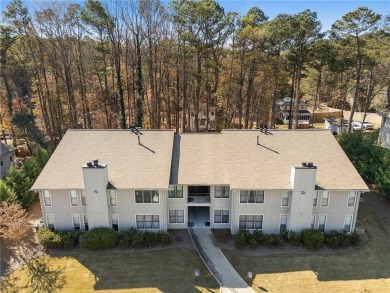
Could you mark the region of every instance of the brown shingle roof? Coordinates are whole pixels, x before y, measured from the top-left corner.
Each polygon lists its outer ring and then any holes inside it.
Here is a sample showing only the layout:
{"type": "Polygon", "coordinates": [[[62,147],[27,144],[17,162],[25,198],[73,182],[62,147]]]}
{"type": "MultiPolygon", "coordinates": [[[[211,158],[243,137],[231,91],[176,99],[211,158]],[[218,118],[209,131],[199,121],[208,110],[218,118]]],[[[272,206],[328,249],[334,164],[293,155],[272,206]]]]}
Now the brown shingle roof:
{"type": "Polygon", "coordinates": [[[169,183],[174,184],[206,185],[223,184],[230,185],[232,189],[291,189],[290,182],[291,165],[303,162],[313,162],[317,169],[316,188],[334,190],[367,190],[367,187],[332,135],[328,130],[270,130],[268,135],[256,130],[225,130],[221,133],[207,134],[173,134],[173,131],[160,131],[142,130],[141,141],[145,147],[138,145],[137,136],[129,130],[73,130],[67,132],[60,144],[34,185],[32,189],[80,189],[84,188],[81,166],[92,159],[98,158],[101,163],[107,164],[109,181],[115,188],[124,189],[145,188],[167,188],[169,183]],[[260,145],[256,145],[258,135],[260,145]]]}
{"type": "Polygon", "coordinates": [[[82,166],[93,159],[98,159],[102,163],[107,164],[109,181],[112,186],[119,189],[147,188],[163,189],[168,188],[170,172],[173,138],[174,132],[169,130],[162,131],[142,130],[143,135],[139,138],[143,146],[139,145],[137,136],[129,130],[68,130],[47,164],[32,187],[33,190],[54,189],[84,189],[82,166]]]}

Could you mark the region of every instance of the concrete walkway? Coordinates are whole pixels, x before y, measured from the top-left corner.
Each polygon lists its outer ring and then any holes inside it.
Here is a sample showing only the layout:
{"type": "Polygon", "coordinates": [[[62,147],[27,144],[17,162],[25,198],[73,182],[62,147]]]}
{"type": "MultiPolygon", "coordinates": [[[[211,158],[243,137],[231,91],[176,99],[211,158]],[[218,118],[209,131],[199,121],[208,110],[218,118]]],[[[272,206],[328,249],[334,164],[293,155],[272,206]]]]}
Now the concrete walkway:
{"type": "Polygon", "coordinates": [[[221,292],[224,293],[238,292],[239,293],[254,293],[255,291],[250,287],[248,285],[236,271],[227,259],[219,248],[214,243],[211,230],[210,228],[193,228],[193,231],[197,239],[199,244],[204,252],[214,265],[220,271],[222,275],[222,281],[221,292]]]}

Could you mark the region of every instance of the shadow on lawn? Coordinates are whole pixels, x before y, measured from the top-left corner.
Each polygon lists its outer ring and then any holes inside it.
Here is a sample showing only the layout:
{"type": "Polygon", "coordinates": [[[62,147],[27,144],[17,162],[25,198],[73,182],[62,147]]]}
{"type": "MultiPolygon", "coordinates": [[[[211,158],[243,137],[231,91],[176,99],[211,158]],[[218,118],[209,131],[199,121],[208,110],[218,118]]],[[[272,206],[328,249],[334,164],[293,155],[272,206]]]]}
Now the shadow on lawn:
{"type": "Polygon", "coordinates": [[[370,200],[378,200],[374,198],[375,194],[371,193],[364,197],[364,203],[360,205],[358,219],[368,233],[369,237],[369,242],[357,249],[349,252],[344,252],[336,250],[332,250],[329,254],[320,254],[316,253],[304,255],[290,254],[262,256],[245,256],[236,251],[223,250],[225,254],[239,273],[245,276],[248,271],[252,271],[254,275],[282,273],[289,272],[302,272],[304,271],[313,272],[319,281],[365,280],[368,279],[385,279],[390,278],[390,217],[388,216],[390,212],[390,201],[383,199],[374,205],[370,200]]]}
{"type": "Polygon", "coordinates": [[[103,251],[97,252],[89,252],[72,256],[90,271],[95,277],[94,290],[106,290],[129,289],[143,288],[145,290],[159,290],[163,292],[218,292],[219,288],[218,284],[210,274],[194,250],[182,248],[176,249],[166,249],[158,251],[140,252],[123,252],[107,253],[103,251]],[[201,275],[197,283],[194,275],[195,269],[200,269],[201,275]]]}

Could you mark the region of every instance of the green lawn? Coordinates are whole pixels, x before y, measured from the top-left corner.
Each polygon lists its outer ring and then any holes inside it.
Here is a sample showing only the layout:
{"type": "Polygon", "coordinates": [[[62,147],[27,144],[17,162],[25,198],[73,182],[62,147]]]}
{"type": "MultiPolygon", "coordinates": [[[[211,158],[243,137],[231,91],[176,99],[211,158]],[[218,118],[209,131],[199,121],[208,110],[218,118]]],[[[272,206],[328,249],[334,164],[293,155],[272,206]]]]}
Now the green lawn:
{"type": "Polygon", "coordinates": [[[90,252],[70,257],[60,257],[42,258],[33,264],[34,268],[29,270],[27,266],[12,274],[2,284],[3,292],[92,292],[97,291],[102,292],[218,292],[219,288],[218,284],[209,273],[195,251],[187,249],[167,249],[159,251],[130,253],[90,252]],[[194,274],[195,269],[200,269],[202,274],[196,284],[194,274]]]}
{"type": "Polygon", "coordinates": [[[390,226],[388,222],[381,221],[361,203],[359,210],[359,218],[368,220],[362,223],[370,238],[369,242],[357,250],[347,253],[341,253],[336,250],[327,255],[298,255],[290,254],[266,256],[244,256],[236,251],[223,251],[239,273],[244,277],[251,270],[254,276],[252,288],[259,292],[267,291],[274,292],[390,292],[390,226]]]}
{"type": "MultiPolygon", "coordinates": [[[[2,292],[91,292],[98,291],[103,293],[110,292],[219,292],[218,284],[209,273],[195,251],[187,249],[172,249],[158,251],[130,253],[106,251],[92,252],[70,251],[68,257],[41,258],[32,263],[32,268],[25,267],[15,272],[2,282],[2,292]],[[202,275],[198,282],[194,281],[194,270],[200,268],[202,275]]],[[[373,208],[361,204],[359,208],[359,219],[369,235],[369,242],[348,253],[335,250],[328,254],[315,253],[302,255],[292,254],[283,254],[267,256],[244,256],[238,251],[223,251],[240,274],[245,277],[248,271],[253,271],[252,288],[258,292],[378,292],[390,292],[390,204],[383,202],[384,208],[381,213],[377,212],[382,203],[373,208]]],[[[371,197],[367,196],[364,201],[369,202],[371,197]]]]}

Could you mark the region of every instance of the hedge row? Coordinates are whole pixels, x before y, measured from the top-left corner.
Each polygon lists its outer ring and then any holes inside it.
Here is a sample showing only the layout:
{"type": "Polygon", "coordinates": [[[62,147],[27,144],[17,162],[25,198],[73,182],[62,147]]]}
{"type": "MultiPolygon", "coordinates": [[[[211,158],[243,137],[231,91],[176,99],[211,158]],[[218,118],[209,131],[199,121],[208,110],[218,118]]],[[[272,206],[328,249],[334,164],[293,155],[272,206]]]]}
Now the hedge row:
{"type": "Polygon", "coordinates": [[[345,134],[338,138],[338,142],[348,157],[364,180],[369,183],[375,184],[381,192],[383,192],[390,199],[390,168],[388,168],[390,161],[390,150],[377,146],[378,134],[376,133],[359,133],[345,134]]]}
{"type": "Polygon", "coordinates": [[[41,227],[38,232],[38,238],[40,242],[45,248],[60,249],[70,249],[78,246],[83,249],[92,250],[115,248],[115,247],[124,248],[146,248],[158,245],[167,245],[172,242],[169,233],[165,232],[156,232],[140,231],[134,228],[131,228],[122,232],[117,232],[110,228],[102,227],[92,229],[88,232],[84,232],[77,230],[71,230],[53,231],[46,227],[41,227]]]}
{"type": "Polygon", "coordinates": [[[261,231],[255,231],[252,233],[248,230],[243,229],[238,231],[234,238],[236,248],[241,249],[246,247],[255,248],[262,245],[269,247],[281,247],[286,243],[287,243],[293,246],[298,246],[302,244],[305,248],[315,250],[321,248],[325,242],[330,248],[337,248],[346,247],[352,245],[358,245],[360,241],[359,235],[355,233],[349,234],[343,233],[345,232],[332,231],[326,234],[318,230],[312,229],[308,229],[304,230],[300,233],[292,231],[286,231],[280,234],[265,234],[261,231]]]}

